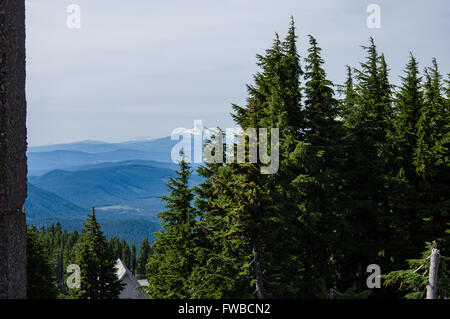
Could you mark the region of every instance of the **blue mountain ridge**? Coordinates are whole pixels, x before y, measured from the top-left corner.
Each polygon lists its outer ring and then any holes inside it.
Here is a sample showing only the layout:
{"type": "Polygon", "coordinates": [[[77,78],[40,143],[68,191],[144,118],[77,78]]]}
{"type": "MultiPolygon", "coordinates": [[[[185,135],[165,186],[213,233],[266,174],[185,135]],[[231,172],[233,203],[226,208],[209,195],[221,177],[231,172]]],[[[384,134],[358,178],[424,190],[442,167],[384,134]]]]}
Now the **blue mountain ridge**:
{"type": "MultiPolygon", "coordinates": [[[[58,221],[69,230],[81,230],[81,226],[92,206],[96,207],[97,216],[108,238],[118,234],[121,238],[137,243],[159,229],[160,225],[156,214],[164,209],[164,203],[160,201],[160,196],[167,194],[166,184],[169,178],[174,176],[178,165],[170,160],[171,147],[178,141],[172,141],[169,137],[155,140],[134,141],[119,143],[108,143],[88,141],[64,144],[34,147],[30,147],[28,151],[29,179],[28,197],[25,204],[28,223],[38,226],[45,226],[58,221]]],[[[199,183],[201,178],[193,174],[191,180],[192,185],[199,183]]]]}

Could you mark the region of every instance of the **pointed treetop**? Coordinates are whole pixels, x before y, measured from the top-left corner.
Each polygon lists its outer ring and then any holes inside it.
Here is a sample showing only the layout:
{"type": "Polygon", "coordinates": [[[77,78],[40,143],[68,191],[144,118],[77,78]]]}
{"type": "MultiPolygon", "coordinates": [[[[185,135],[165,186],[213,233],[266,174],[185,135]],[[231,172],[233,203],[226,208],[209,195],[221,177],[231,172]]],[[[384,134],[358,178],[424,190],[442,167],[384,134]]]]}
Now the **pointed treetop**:
{"type": "Polygon", "coordinates": [[[97,220],[96,217],[95,207],[93,205],[91,211],[91,212],[92,213],[88,214],[88,217],[86,221],[87,222],[83,224],[82,234],[90,233],[95,235],[99,234],[103,234],[102,233],[100,229],[100,225],[97,220]]]}

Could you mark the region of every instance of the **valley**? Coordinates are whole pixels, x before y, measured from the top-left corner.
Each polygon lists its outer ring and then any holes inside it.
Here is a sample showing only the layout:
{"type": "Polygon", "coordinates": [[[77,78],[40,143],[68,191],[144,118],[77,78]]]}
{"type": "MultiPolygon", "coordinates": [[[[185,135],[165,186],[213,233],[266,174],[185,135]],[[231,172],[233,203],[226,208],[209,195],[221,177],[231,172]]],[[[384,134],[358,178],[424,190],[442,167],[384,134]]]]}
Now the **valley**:
{"type": "MultiPolygon", "coordinates": [[[[28,195],[25,205],[28,224],[33,224],[39,227],[58,222],[67,230],[81,230],[81,226],[92,206],[96,207],[97,216],[108,238],[117,235],[128,241],[139,243],[146,237],[152,238],[154,232],[159,230],[160,222],[156,215],[164,209],[164,204],[159,198],[166,193],[166,184],[169,178],[174,176],[177,165],[170,160],[170,149],[176,142],[167,137],[159,139],[114,143],[94,142],[90,141],[34,147],[30,147],[28,153],[28,195]]],[[[200,178],[193,173],[191,181],[193,185],[200,182],[200,178]]]]}

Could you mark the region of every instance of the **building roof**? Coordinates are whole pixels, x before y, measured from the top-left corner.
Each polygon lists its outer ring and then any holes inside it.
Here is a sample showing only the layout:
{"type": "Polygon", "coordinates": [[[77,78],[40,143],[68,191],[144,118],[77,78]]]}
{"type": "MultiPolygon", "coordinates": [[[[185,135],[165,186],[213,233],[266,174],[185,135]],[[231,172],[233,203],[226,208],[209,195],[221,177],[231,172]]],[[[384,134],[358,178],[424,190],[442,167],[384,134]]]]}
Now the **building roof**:
{"type": "MultiPolygon", "coordinates": [[[[125,282],[126,277],[128,278],[128,282],[131,282],[134,287],[129,287],[133,290],[142,285],[135,277],[127,267],[123,263],[120,259],[117,259],[115,266],[116,268],[116,274],[119,280],[125,282]]],[[[144,292],[138,289],[137,293],[140,297],[145,298],[147,298],[144,292]]]]}
{"type": "Polygon", "coordinates": [[[127,273],[128,269],[122,262],[121,259],[117,259],[115,266],[117,270],[116,273],[116,274],[120,281],[127,273]]]}
{"type": "Polygon", "coordinates": [[[123,263],[121,260],[122,259],[117,259],[116,264],[116,270],[117,268],[116,274],[119,279],[120,280],[121,280],[127,275],[133,283],[137,286],[141,286],[141,285],[135,277],[127,267],[123,263]]]}

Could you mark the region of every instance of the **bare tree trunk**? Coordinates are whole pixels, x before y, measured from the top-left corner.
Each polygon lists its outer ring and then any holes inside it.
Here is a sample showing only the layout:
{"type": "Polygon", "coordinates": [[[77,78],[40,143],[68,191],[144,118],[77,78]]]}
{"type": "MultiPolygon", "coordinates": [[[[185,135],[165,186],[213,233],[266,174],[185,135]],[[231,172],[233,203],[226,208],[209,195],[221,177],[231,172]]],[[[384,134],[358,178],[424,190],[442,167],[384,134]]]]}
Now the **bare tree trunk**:
{"type": "Polygon", "coordinates": [[[0,5],[0,298],[26,298],[26,229],[25,216],[22,210],[26,195],[26,177],[27,173],[26,152],[26,111],[25,88],[25,7],[24,0],[1,0],[0,5]]]}
{"type": "Polygon", "coordinates": [[[434,248],[433,247],[430,260],[429,277],[429,282],[427,286],[427,294],[426,299],[436,299],[437,290],[438,270],[440,259],[440,253],[438,249],[434,248]]]}
{"type": "Polygon", "coordinates": [[[256,279],[256,294],[258,299],[263,299],[264,297],[264,287],[262,270],[261,263],[261,250],[260,243],[258,239],[255,239],[253,245],[253,250],[252,250],[254,261],[254,268],[256,279]]]}

